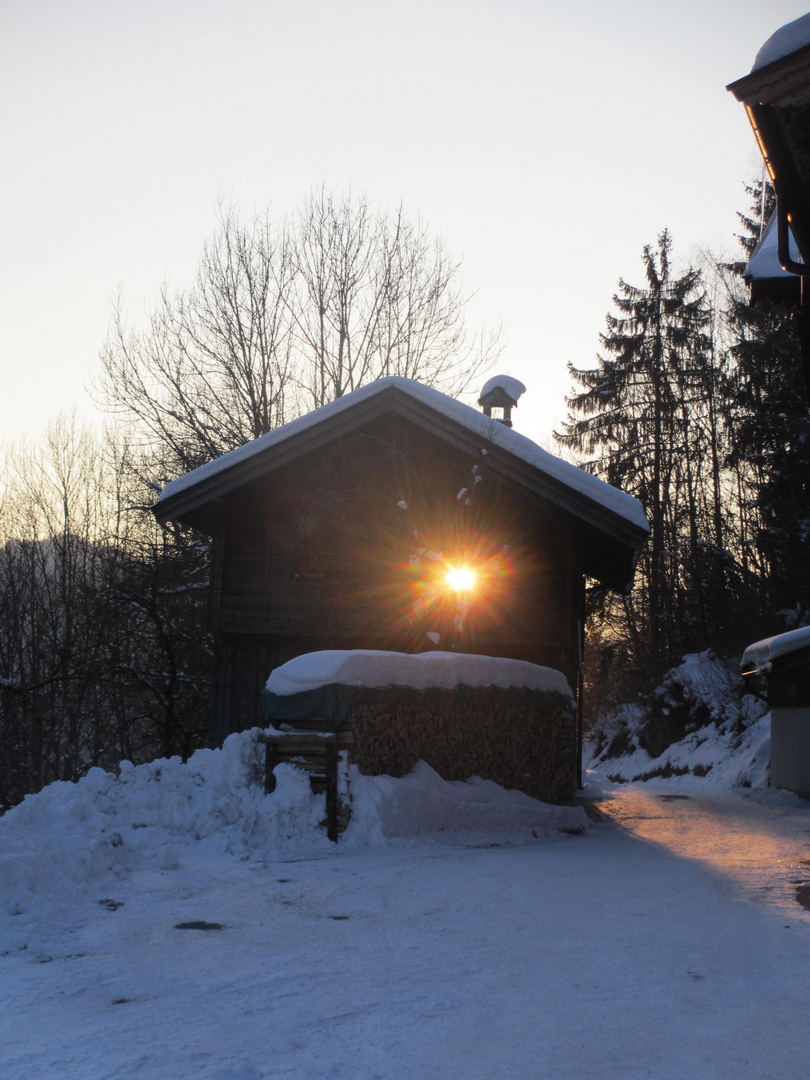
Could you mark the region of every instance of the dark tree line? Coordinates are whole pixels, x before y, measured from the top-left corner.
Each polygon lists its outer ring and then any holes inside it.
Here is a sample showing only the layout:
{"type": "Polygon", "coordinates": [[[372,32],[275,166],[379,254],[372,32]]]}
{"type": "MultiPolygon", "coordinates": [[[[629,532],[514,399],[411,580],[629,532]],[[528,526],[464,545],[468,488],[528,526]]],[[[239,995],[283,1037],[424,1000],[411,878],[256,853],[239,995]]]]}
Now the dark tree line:
{"type": "Polygon", "coordinates": [[[620,281],[594,368],[570,371],[576,388],[568,399],[569,417],[555,437],[594,472],[638,497],[646,509],[651,532],[631,595],[619,598],[593,593],[589,667],[597,692],[614,697],[651,686],[686,653],[711,647],[722,656],[737,656],[749,641],[806,621],[809,574],[807,545],[810,532],[810,425],[797,336],[789,309],[766,301],[752,307],[742,273],[760,231],[761,209],[768,211],[770,193],[751,185],[752,213],[740,214],[742,259],[730,263],[706,257],[705,266],[675,268],[672,239],[666,230],[642,254],[644,277],[641,286],[620,281]]]}
{"type": "Polygon", "coordinates": [[[95,765],[110,767],[123,759],[146,760],[159,754],[188,754],[204,737],[207,720],[207,671],[210,652],[204,626],[206,558],[198,540],[187,536],[169,538],[144,511],[143,494],[127,445],[108,436],[99,438],[70,416],[53,420],[41,445],[8,451],[4,460],[0,561],[0,810],[55,779],[73,780],[95,765]]]}

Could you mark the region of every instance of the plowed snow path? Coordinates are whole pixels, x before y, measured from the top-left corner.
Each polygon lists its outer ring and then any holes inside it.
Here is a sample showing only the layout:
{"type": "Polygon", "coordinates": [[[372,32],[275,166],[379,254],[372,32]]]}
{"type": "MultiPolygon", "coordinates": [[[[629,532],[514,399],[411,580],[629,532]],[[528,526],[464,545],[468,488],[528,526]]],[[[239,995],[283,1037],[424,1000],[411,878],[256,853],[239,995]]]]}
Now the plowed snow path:
{"type": "Polygon", "coordinates": [[[788,916],[810,918],[797,900],[803,886],[810,886],[810,804],[784,805],[793,798],[779,793],[741,790],[737,793],[696,791],[693,785],[682,788],[673,784],[652,788],[647,785],[616,785],[607,791],[597,807],[614,822],[637,838],[653,843],[680,857],[704,864],[735,885],[746,898],[778,905],[788,916]]]}
{"type": "Polygon", "coordinates": [[[754,804],[759,795],[661,800],[658,796],[684,788],[607,788],[602,805],[620,826],[596,825],[585,834],[499,847],[468,847],[427,839],[360,853],[338,848],[328,857],[280,862],[242,859],[202,844],[182,847],[165,869],[137,869],[83,899],[34,895],[20,915],[0,916],[0,1078],[4,1080],[548,1080],[763,1080],[805,1080],[810,1049],[807,1007],[810,978],[810,914],[790,898],[790,918],[771,903],[734,902],[759,881],[773,884],[773,859],[789,900],[789,869],[810,849],[808,810],[754,804]],[[221,930],[178,929],[196,923],[219,924],[221,930]]]}

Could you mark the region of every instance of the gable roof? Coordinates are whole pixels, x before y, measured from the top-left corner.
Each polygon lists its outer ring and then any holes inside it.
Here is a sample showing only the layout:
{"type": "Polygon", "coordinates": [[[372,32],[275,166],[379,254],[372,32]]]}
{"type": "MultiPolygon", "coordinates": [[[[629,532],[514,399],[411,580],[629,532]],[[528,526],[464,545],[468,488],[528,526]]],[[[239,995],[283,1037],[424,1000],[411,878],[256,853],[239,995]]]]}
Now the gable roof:
{"type": "Polygon", "coordinates": [[[178,478],[164,488],[153,510],[160,522],[178,519],[205,528],[210,515],[205,509],[229,493],[299,457],[357,429],[361,425],[388,413],[397,414],[462,450],[485,458],[488,465],[620,546],[622,569],[612,576],[624,586],[630,583],[638,554],[650,531],[640,502],[581,469],[550,454],[529,439],[463,403],[415,381],[391,376],[367,385],[294,420],[178,478]]]}

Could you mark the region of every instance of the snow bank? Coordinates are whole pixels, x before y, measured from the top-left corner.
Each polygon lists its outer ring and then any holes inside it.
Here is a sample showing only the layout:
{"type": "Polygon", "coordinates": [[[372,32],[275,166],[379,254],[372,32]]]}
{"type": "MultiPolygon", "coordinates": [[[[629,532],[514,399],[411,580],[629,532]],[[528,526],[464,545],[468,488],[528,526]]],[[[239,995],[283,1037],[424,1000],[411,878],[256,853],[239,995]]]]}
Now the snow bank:
{"type": "Polygon", "coordinates": [[[414,654],[375,650],[326,650],[308,653],[293,659],[275,669],[268,679],[265,690],[278,696],[287,696],[332,685],[378,688],[393,686],[406,687],[422,691],[433,688],[450,690],[460,685],[481,687],[522,688],[558,693],[573,701],[573,694],[563,674],[553,669],[518,660],[469,654],[436,651],[414,654]]]}
{"type": "Polygon", "coordinates": [[[744,685],[730,662],[720,660],[711,650],[685,656],[681,664],[670,671],[648,701],[621,705],[598,720],[584,749],[584,767],[601,773],[614,782],[692,775],[696,783],[729,787],[768,787],[770,744],[770,717],[762,700],[744,692],[744,685]],[[680,725],[680,737],[657,754],[648,752],[653,740],[649,731],[667,727],[673,713],[678,715],[671,726],[674,731],[680,725]]]}
{"type": "Polygon", "coordinates": [[[360,837],[366,842],[395,838],[406,839],[431,836],[436,840],[442,836],[474,842],[491,842],[495,839],[526,839],[548,834],[552,830],[574,833],[584,832],[586,819],[581,807],[562,807],[545,804],[517,790],[506,790],[494,782],[475,777],[465,782],[445,782],[425,761],[420,761],[409,776],[399,779],[388,776],[363,777],[353,768],[350,778],[353,820],[348,837],[355,844],[360,837]]]}
{"type": "Polygon", "coordinates": [[[292,850],[303,855],[327,848],[328,842],[317,826],[323,815],[322,801],[311,795],[307,776],[290,766],[279,767],[277,788],[272,799],[265,799],[260,781],[260,755],[253,732],[229,737],[221,750],[200,750],[185,764],[178,758],[162,759],[137,767],[122,761],[119,776],[95,767],[78,783],[56,782],[26,799],[0,819],[0,909],[12,914],[28,909],[38,896],[84,894],[103,889],[135,869],[169,870],[178,866],[183,847],[201,845],[232,853],[260,850],[282,856],[292,850]]]}
{"type": "Polygon", "coordinates": [[[0,912],[24,916],[21,922],[63,919],[62,912],[81,899],[103,901],[119,880],[136,871],[168,872],[180,868],[185,857],[212,851],[248,859],[283,860],[337,856],[343,849],[353,850],[426,835],[455,838],[531,840],[552,830],[581,831],[586,820],[581,809],[549,806],[527,796],[475,778],[467,783],[447,783],[423,762],[405,779],[361,776],[354,767],[351,772],[352,822],[338,846],[329,841],[319,823],[325,818],[324,796],[313,796],[307,775],[290,764],[276,766],[276,791],[265,797],[263,787],[263,749],[256,744],[256,730],[229,736],[221,750],[200,750],[185,765],[179,758],[163,759],[137,767],[123,761],[118,776],[96,768],[78,783],[57,782],[25,800],[0,819],[0,912]]]}
{"type": "Polygon", "coordinates": [[[675,777],[682,783],[689,777],[695,785],[721,788],[738,787],[763,789],[769,787],[770,737],[770,714],[766,713],[739,735],[725,726],[712,723],[695,730],[654,758],[643,748],[637,745],[627,752],[616,757],[608,757],[604,754],[588,755],[593,745],[585,745],[584,769],[604,775],[611,783],[675,777]]]}
{"type": "Polygon", "coordinates": [[[766,41],[757,54],[751,71],[756,71],[780,60],[804,47],[810,45],[810,14],[806,14],[780,28],[766,41]]]}

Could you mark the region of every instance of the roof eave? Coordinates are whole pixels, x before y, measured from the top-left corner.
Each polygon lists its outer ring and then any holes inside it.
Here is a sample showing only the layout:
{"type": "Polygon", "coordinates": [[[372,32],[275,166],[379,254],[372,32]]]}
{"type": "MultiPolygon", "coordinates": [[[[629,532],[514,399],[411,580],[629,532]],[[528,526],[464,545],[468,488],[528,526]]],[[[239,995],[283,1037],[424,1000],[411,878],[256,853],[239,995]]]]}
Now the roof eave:
{"type": "Polygon", "coordinates": [[[806,45],[792,53],[755,70],[727,85],[726,89],[733,94],[738,101],[746,105],[763,104],[773,104],[783,102],[810,87],[810,45],[806,45]]]}

